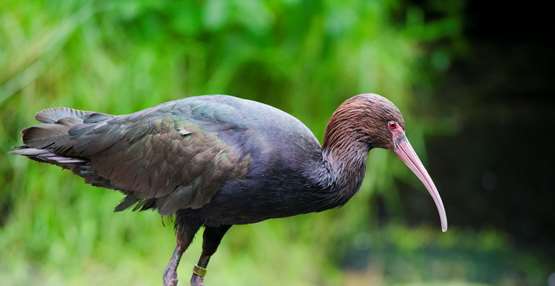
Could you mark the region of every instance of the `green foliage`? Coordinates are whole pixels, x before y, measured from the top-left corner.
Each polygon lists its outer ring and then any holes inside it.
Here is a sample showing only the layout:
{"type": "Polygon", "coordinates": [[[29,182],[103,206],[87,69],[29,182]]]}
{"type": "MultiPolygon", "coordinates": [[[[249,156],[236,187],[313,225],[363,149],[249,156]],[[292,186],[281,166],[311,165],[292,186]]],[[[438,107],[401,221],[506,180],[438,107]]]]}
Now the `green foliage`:
{"type": "MultiPolygon", "coordinates": [[[[107,284],[153,285],[159,283],[174,242],[171,226],[164,228],[156,213],[111,213],[122,195],[88,186],[67,172],[11,156],[6,153],[19,142],[19,130],[33,123],[32,114],[45,107],[66,106],[112,113],[128,113],[165,101],[192,95],[224,93],[262,101],[287,111],[304,121],[320,138],[328,118],[338,104],[354,94],[371,91],[389,96],[410,119],[411,104],[416,100],[411,88],[423,70],[418,60],[425,54],[424,44],[440,39],[457,38],[460,32],[459,5],[434,4],[448,16],[436,21],[426,21],[416,7],[403,8],[400,1],[369,1],[363,0],[329,1],[272,0],[194,1],[27,1],[5,0],[0,3],[0,229],[0,284],[21,285],[84,285],[107,284]]],[[[320,214],[235,227],[231,230],[210,266],[209,285],[339,285],[344,276],[330,257],[340,256],[338,245],[369,230],[373,217],[369,211],[369,198],[374,193],[383,191],[392,210],[398,204],[392,178],[407,175],[385,151],[373,151],[367,176],[359,195],[344,208],[320,214]]],[[[200,247],[198,239],[184,258],[180,272],[182,281],[187,281],[200,247]]],[[[439,72],[448,65],[450,54],[448,49],[432,55],[432,62],[439,72]]],[[[422,128],[411,118],[413,141],[422,149],[422,128]]],[[[401,242],[401,249],[418,249],[418,245],[401,242]]]]}

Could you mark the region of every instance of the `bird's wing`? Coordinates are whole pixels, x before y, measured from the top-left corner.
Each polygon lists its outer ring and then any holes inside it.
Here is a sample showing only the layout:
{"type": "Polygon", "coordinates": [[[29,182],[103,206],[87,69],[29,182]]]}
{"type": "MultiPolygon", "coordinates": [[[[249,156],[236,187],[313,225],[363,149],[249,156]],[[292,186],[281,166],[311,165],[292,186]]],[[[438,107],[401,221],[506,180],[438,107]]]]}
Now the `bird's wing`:
{"type": "Polygon", "coordinates": [[[100,116],[76,120],[76,124],[67,129],[60,125],[68,120],[62,119],[30,128],[24,131],[24,148],[16,151],[21,154],[43,162],[53,163],[72,170],[92,183],[99,182],[101,186],[106,186],[123,191],[127,196],[115,210],[120,210],[134,205],[141,209],[155,207],[163,214],[172,214],[179,209],[192,208],[199,208],[208,203],[226,180],[240,177],[246,173],[249,162],[248,156],[243,156],[235,149],[221,139],[222,134],[234,134],[242,131],[235,126],[219,119],[229,109],[214,110],[218,106],[210,105],[208,111],[205,105],[192,111],[172,107],[151,109],[125,116],[100,116]]]}
{"type": "Polygon", "coordinates": [[[199,208],[207,203],[226,180],[244,175],[248,164],[234,149],[219,138],[217,131],[206,131],[201,125],[176,114],[155,112],[146,116],[117,118],[95,126],[70,130],[70,134],[78,138],[79,143],[73,145],[74,150],[90,160],[91,169],[101,177],[109,180],[112,185],[124,191],[130,196],[121,208],[134,199],[144,203],[149,201],[163,214],[170,214],[179,209],[188,208],[199,208]]]}

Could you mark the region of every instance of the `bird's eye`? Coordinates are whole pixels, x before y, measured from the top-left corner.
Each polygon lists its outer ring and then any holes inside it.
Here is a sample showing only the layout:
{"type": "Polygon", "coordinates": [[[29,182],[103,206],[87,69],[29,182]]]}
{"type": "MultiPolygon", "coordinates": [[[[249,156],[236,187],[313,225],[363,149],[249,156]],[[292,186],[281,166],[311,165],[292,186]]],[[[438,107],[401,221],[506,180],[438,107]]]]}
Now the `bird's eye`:
{"type": "Polygon", "coordinates": [[[394,130],[398,128],[398,124],[394,121],[389,121],[387,125],[388,125],[388,127],[390,130],[394,130]]]}

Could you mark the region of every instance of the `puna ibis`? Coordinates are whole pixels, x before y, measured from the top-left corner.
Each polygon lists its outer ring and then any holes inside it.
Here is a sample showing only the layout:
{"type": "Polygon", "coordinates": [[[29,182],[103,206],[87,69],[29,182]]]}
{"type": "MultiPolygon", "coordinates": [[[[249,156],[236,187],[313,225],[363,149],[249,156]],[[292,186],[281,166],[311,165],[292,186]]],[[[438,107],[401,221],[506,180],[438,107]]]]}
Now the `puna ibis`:
{"type": "Polygon", "coordinates": [[[393,151],[420,180],[432,197],[438,211],[443,232],[447,230],[447,219],[443,204],[435,185],[405,135],[405,123],[399,109],[384,97],[374,94],[361,94],[344,101],[333,114],[326,129],[324,142],[321,146],[310,130],[296,118],[278,109],[258,102],[225,95],[198,96],[173,101],[127,115],[116,115],[65,108],[51,108],[40,111],[35,118],[42,123],[22,130],[23,144],[12,151],[36,161],[52,164],[70,170],[90,184],[122,192],[125,196],[115,211],[156,209],[161,215],[175,217],[176,245],[163,277],[164,286],[177,285],[176,270],[183,254],[199,229],[204,226],[202,253],[193,271],[191,282],[193,286],[202,286],[208,263],[226,233],[232,225],[253,223],[269,219],[322,211],[343,205],[358,191],[364,176],[368,152],[374,148],[385,148],[393,151]]]}

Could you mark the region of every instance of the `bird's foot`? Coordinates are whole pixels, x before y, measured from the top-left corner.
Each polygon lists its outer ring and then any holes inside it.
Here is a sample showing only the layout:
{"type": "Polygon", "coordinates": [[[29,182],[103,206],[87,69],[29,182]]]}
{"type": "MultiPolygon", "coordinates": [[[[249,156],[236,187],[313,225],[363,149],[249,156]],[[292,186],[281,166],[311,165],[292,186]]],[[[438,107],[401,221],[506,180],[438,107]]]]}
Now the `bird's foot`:
{"type": "Polygon", "coordinates": [[[203,279],[203,278],[195,274],[194,273],[191,279],[191,286],[204,286],[203,279]]]}
{"type": "Polygon", "coordinates": [[[164,286],[177,286],[178,283],[177,276],[175,269],[167,269],[164,274],[164,286]]]}

